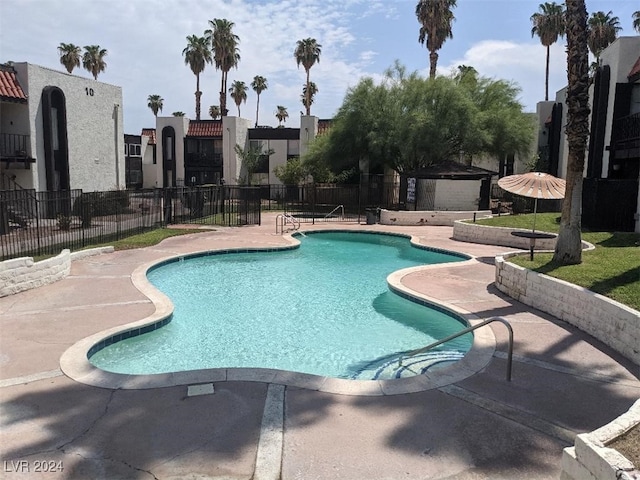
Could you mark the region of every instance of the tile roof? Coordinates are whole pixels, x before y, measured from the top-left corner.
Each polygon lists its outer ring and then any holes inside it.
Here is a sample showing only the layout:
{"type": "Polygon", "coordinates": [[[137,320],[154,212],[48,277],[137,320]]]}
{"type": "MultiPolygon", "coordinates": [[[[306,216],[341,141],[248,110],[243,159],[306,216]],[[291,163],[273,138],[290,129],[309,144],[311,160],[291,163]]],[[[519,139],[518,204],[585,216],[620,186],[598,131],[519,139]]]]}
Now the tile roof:
{"type": "Polygon", "coordinates": [[[222,120],[190,120],[188,131],[186,137],[222,137],[222,120]]]}
{"type": "Polygon", "coordinates": [[[145,136],[150,137],[148,144],[153,145],[157,144],[156,143],[156,130],[153,128],[143,128],[142,131],[141,135],[145,136]]]}
{"type": "Polygon", "coordinates": [[[16,77],[16,73],[14,68],[8,65],[0,65],[0,100],[23,103],[27,103],[27,98],[16,77]]]}
{"type": "Polygon", "coordinates": [[[330,130],[332,122],[332,120],[330,119],[319,119],[318,122],[318,128],[317,135],[322,135],[326,133],[330,130]]]}
{"type": "Polygon", "coordinates": [[[640,79],[640,57],[638,57],[638,58],[627,77],[631,83],[640,79]]]}

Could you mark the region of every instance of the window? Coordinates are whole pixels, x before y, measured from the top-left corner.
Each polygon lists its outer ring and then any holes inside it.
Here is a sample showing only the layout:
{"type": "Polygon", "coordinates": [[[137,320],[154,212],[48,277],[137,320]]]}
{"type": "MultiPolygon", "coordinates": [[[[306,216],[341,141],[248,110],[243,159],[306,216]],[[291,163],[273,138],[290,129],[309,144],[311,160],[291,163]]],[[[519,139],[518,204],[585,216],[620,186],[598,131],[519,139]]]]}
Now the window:
{"type": "MultiPolygon", "coordinates": [[[[140,157],[141,155],[141,145],[139,144],[129,144],[128,147],[129,155],[132,156],[140,157]]],[[[125,150],[126,152],[126,147],[125,150]]]]}
{"type": "Polygon", "coordinates": [[[296,139],[290,139],[288,140],[287,141],[287,156],[290,157],[295,156],[299,156],[300,152],[300,140],[296,139]]]}
{"type": "Polygon", "coordinates": [[[125,156],[128,156],[129,154],[128,144],[125,143],[124,146],[124,152],[125,156]]]}

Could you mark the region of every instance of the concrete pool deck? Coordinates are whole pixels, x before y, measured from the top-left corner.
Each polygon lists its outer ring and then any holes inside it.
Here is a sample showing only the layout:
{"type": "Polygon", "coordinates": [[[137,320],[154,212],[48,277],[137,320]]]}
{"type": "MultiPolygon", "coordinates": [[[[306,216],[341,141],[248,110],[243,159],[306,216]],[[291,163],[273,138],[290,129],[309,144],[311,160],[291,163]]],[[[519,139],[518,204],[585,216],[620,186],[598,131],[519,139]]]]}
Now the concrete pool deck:
{"type": "Polygon", "coordinates": [[[493,287],[494,274],[493,257],[508,248],[453,241],[451,227],[397,227],[333,223],[315,225],[303,224],[302,229],[346,229],[394,232],[418,236],[422,244],[470,254],[475,260],[412,271],[399,279],[403,286],[423,296],[479,318],[504,316],[514,328],[515,346],[512,382],[505,382],[506,329],[499,323],[489,327],[495,347],[486,364],[464,376],[404,394],[372,396],[309,385],[295,385],[283,374],[218,376],[195,372],[181,383],[169,378],[165,387],[139,389],[131,383],[125,388],[103,388],[80,383],[61,373],[60,358],[72,345],[96,333],[150,317],[157,306],[134,285],[133,274],[141,266],[169,256],[210,249],[279,247],[290,243],[285,236],[275,234],[275,215],[267,214],[260,227],[224,228],[199,234],[171,238],[154,247],[106,254],[73,261],[71,275],[59,282],[0,299],[0,478],[24,478],[27,468],[32,478],[84,478],[351,479],[444,478],[467,479],[559,479],[562,448],[572,445],[575,434],[594,430],[626,411],[640,395],[639,368],[594,339],[567,324],[506,297],[493,287]],[[214,394],[188,395],[188,385],[213,383],[214,394]]]}

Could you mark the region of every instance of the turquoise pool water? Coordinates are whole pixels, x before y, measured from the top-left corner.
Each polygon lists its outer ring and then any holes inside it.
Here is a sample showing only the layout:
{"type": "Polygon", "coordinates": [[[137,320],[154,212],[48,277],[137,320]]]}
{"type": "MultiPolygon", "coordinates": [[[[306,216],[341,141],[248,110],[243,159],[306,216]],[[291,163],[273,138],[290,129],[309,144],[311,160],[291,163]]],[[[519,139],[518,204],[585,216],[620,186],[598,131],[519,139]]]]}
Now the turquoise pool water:
{"type": "MultiPolygon", "coordinates": [[[[92,355],[89,361],[99,368],[117,373],[148,374],[210,368],[259,367],[345,378],[377,378],[385,365],[403,352],[419,348],[462,329],[467,325],[448,313],[412,302],[390,291],[385,280],[390,272],[417,265],[465,260],[462,256],[412,247],[407,238],[380,234],[333,232],[318,232],[299,237],[301,248],[279,251],[219,254],[194,257],[162,264],[148,272],[148,279],[173,301],[175,308],[172,321],[157,330],[113,343],[92,355]]],[[[449,343],[432,357],[432,363],[460,358],[471,347],[472,335],[468,334],[449,343]]]]}

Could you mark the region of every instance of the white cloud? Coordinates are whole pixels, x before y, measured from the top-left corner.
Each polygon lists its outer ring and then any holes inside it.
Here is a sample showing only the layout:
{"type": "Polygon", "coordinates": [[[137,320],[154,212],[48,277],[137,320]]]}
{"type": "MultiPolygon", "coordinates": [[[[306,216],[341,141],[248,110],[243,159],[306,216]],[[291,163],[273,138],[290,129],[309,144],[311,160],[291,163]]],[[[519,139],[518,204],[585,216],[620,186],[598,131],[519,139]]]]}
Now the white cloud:
{"type": "MultiPolygon", "coordinates": [[[[438,65],[439,74],[448,74],[460,65],[473,66],[483,76],[512,81],[518,84],[522,91],[520,98],[528,111],[535,111],[535,104],[544,99],[546,49],[540,43],[530,42],[522,43],[507,41],[485,40],[474,45],[465,52],[462,58],[453,61],[446,65],[438,65]]],[[[550,47],[549,97],[554,100],[556,91],[562,88],[566,83],[566,59],[565,46],[559,42],[550,47]]]]}

